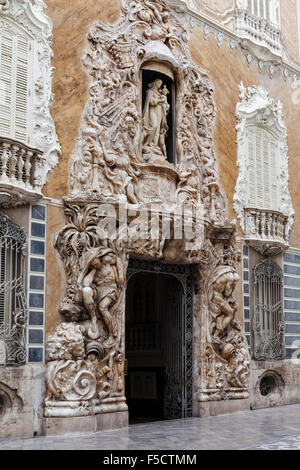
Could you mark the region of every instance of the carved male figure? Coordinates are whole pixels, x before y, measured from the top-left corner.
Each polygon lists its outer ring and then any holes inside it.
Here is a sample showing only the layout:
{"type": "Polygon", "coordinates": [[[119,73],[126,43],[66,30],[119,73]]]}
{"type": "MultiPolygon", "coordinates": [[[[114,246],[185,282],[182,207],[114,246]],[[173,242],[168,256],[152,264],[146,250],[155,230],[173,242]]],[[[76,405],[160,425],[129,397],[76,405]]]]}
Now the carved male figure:
{"type": "Polygon", "coordinates": [[[235,326],[234,322],[237,309],[237,304],[233,295],[239,276],[227,266],[221,268],[214,277],[212,287],[213,291],[211,295],[211,306],[213,310],[213,314],[214,320],[212,324],[212,335],[215,341],[221,345],[221,352],[224,357],[230,354],[230,346],[228,342],[231,340],[232,332],[225,330],[230,326],[235,326]],[[227,347],[225,344],[227,341],[227,347]]]}
{"type": "Polygon", "coordinates": [[[112,316],[110,312],[112,308],[117,302],[119,295],[119,288],[125,281],[122,263],[113,251],[108,248],[92,248],[85,254],[83,269],[78,279],[78,284],[82,292],[83,303],[86,310],[90,314],[92,324],[88,331],[88,336],[93,339],[98,339],[100,335],[99,327],[97,323],[98,315],[100,316],[108,333],[108,337],[104,344],[108,348],[114,344],[114,336],[112,316]]]}

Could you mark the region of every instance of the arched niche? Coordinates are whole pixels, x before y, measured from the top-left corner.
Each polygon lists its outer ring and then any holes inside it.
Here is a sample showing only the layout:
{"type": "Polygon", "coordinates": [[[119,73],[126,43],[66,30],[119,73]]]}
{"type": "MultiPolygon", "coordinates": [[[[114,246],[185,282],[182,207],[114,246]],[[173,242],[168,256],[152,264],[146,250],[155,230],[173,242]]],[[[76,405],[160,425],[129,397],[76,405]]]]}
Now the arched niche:
{"type": "MultiPolygon", "coordinates": [[[[177,74],[168,63],[156,60],[148,60],[141,66],[140,73],[141,101],[141,109],[143,117],[143,127],[144,125],[144,121],[145,111],[147,111],[147,95],[152,86],[157,80],[161,80],[162,84],[158,92],[162,94],[162,99],[166,99],[166,104],[169,108],[166,112],[166,124],[167,126],[166,133],[162,138],[166,153],[165,158],[166,161],[172,164],[177,164],[176,153],[176,111],[177,81],[177,74]]],[[[144,162],[154,162],[156,157],[151,153],[145,152],[144,139],[144,134],[142,131],[141,140],[141,144],[142,158],[144,162]]],[[[158,155],[157,161],[164,160],[161,156],[158,155]]]]}

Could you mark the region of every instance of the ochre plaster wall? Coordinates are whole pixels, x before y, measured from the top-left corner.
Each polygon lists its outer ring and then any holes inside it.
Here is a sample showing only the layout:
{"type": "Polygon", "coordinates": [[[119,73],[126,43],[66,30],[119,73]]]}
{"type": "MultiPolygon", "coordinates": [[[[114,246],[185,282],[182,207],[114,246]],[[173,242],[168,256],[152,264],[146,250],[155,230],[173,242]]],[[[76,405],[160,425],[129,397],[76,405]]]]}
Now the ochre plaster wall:
{"type": "Polygon", "coordinates": [[[120,5],[119,0],[71,0],[49,0],[46,12],[53,22],[53,49],[54,55],[52,64],[55,68],[53,79],[53,90],[55,101],[51,109],[51,113],[55,123],[62,154],[59,163],[56,168],[48,178],[48,182],[44,190],[44,195],[54,198],[59,199],[68,194],[68,168],[69,160],[75,145],[84,108],[88,98],[88,77],[81,63],[82,53],[88,48],[87,33],[94,22],[115,23],[120,15],[120,5]]]}
{"type": "Polygon", "coordinates": [[[47,290],[46,295],[46,305],[45,334],[46,339],[61,321],[60,315],[58,312],[58,307],[65,294],[66,278],[63,264],[58,253],[54,247],[54,237],[62,228],[66,224],[63,208],[49,204],[47,211],[47,253],[46,264],[47,268],[46,279],[46,286],[47,290]]]}
{"type": "Polygon", "coordinates": [[[281,26],[282,38],[288,49],[287,52],[289,54],[291,53],[295,58],[299,59],[299,45],[298,36],[300,28],[297,23],[297,0],[281,0],[280,5],[281,22],[281,26]]]}

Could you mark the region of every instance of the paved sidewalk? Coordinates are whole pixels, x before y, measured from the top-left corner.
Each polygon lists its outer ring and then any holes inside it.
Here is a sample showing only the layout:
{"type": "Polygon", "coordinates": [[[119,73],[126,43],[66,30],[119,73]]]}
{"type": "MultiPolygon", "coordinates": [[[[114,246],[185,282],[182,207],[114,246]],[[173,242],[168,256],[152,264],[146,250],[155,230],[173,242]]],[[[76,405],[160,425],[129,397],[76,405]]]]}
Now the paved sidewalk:
{"type": "Polygon", "coordinates": [[[38,437],[31,439],[12,439],[0,441],[0,450],[126,450],[204,450],[273,449],[300,449],[300,404],[268,409],[251,411],[222,416],[206,418],[191,418],[184,420],[165,421],[143,424],[132,425],[127,428],[119,430],[99,432],[94,434],[51,437],[38,437]]]}

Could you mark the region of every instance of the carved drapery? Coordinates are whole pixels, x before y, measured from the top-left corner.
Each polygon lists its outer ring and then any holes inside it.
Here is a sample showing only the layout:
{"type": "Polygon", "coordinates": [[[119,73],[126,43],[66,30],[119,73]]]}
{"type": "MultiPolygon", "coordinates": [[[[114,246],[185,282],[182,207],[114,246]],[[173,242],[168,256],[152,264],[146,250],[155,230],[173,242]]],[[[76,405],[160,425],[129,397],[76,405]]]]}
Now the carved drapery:
{"type": "MultiPolygon", "coordinates": [[[[237,279],[235,264],[238,258],[235,242],[235,227],[225,220],[226,203],[218,182],[218,174],[212,140],[212,132],[215,114],[212,87],[207,76],[190,59],[186,30],[162,0],[122,1],[122,15],[119,23],[113,27],[96,23],[89,32],[90,50],[84,54],[83,61],[91,77],[90,96],[84,114],[78,141],[70,163],[70,195],[64,198],[67,223],[56,236],[55,245],[64,264],[67,278],[66,294],[59,308],[64,321],[48,339],[46,352],[48,393],[46,403],[45,416],[78,416],[126,409],[124,390],[124,350],[125,280],[129,256],[156,259],[171,263],[196,265],[196,283],[202,295],[202,310],[195,313],[198,321],[204,322],[205,342],[199,342],[200,356],[210,349],[212,369],[218,369],[223,378],[222,392],[206,399],[238,398],[246,396],[248,368],[241,329],[235,319],[237,307],[232,295],[237,279]],[[144,63],[161,62],[173,71],[176,82],[176,146],[175,165],[165,161],[149,161],[143,157],[142,133],[141,70],[144,63]],[[217,317],[223,318],[224,325],[216,330],[213,323],[217,317]],[[212,255],[205,264],[208,245],[212,248],[212,255]]],[[[207,385],[201,378],[200,389],[207,385]]]]}

